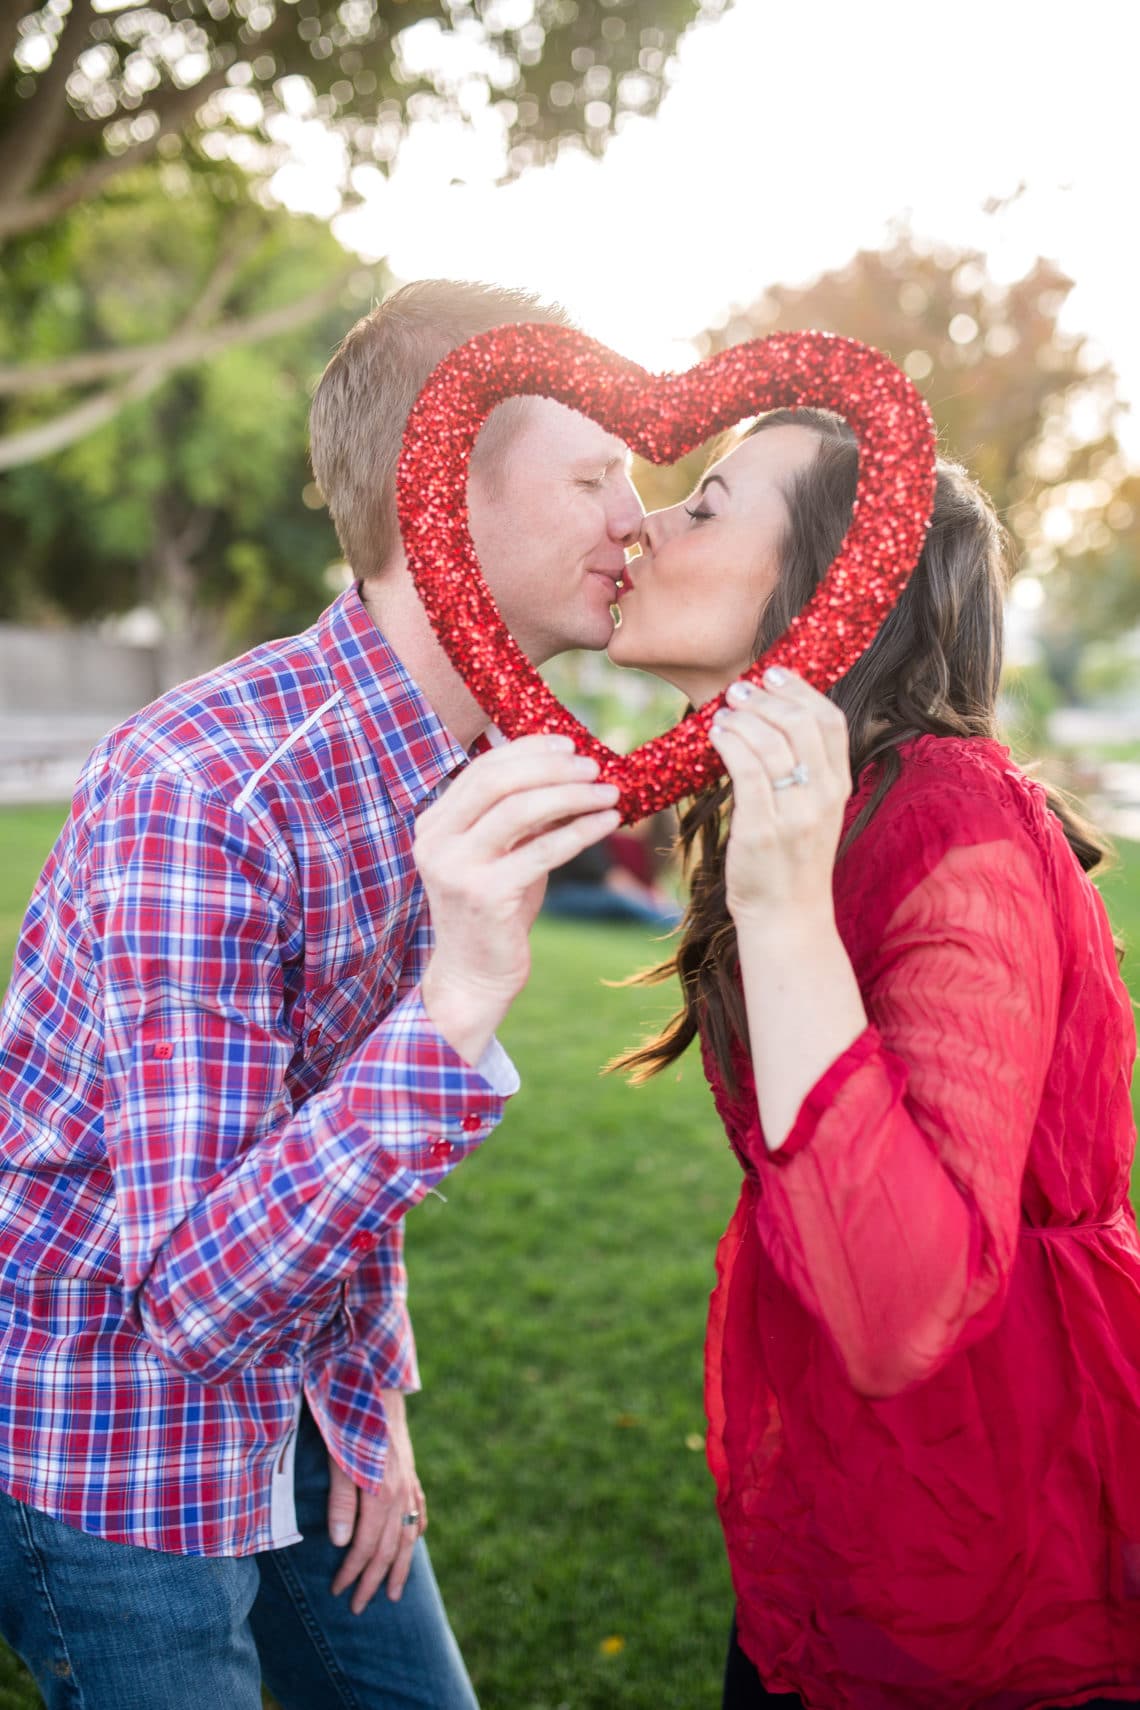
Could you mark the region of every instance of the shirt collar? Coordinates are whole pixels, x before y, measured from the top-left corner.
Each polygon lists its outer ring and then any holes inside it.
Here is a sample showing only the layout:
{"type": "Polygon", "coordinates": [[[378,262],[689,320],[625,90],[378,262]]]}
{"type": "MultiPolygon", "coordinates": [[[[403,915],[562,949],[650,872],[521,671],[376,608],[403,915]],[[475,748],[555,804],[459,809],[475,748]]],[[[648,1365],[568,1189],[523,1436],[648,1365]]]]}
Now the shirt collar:
{"type": "Polygon", "coordinates": [[[343,593],[322,615],[316,626],[319,644],[337,684],[341,688],[380,767],[390,793],[397,806],[416,814],[444,779],[467,761],[467,754],[443,726],[418,685],[410,677],[363,604],[357,586],[343,593]]]}

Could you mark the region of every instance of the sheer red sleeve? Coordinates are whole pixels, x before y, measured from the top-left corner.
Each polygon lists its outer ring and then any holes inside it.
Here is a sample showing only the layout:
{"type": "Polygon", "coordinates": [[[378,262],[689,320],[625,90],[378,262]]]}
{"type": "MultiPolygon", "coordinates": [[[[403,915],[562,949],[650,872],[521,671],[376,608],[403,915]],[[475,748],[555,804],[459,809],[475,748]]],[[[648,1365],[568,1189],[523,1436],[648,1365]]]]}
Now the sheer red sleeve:
{"type": "Polygon", "coordinates": [[[868,828],[864,883],[848,887],[845,922],[842,886],[837,884],[837,913],[860,979],[870,1025],[809,1091],[784,1146],[768,1155],[756,1120],[742,1138],[762,1181],[756,1212],[761,1240],[783,1280],[828,1330],[854,1385],[867,1395],[890,1395],[931,1374],[957,1349],[985,1334],[999,1316],[1016,1251],[1022,1175],[1053,1045],[1059,1002],[1059,953],[1043,850],[1006,804],[954,799],[954,791],[908,804],[878,837],[868,828]]]}

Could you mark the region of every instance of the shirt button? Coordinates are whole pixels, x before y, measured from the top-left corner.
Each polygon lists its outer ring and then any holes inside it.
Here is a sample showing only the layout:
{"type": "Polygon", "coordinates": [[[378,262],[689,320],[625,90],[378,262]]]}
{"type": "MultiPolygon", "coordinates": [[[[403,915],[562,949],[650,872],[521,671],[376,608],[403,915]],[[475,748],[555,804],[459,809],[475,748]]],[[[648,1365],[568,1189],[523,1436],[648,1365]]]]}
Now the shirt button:
{"type": "Polygon", "coordinates": [[[461,1125],[462,1129],[469,1134],[478,1131],[483,1125],[483,1119],[475,1114],[469,1114],[463,1117],[461,1125]]]}
{"type": "Polygon", "coordinates": [[[361,1230],[351,1236],[349,1243],[350,1250],[356,1253],[367,1253],[374,1249],[377,1244],[378,1237],[375,1233],[361,1230]]]}
{"type": "Polygon", "coordinates": [[[428,1149],[429,1161],[434,1164],[442,1163],[451,1156],[453,1149],[451,1142],[444,1138],[435,1138],[430,1143],[428,1149]]]}

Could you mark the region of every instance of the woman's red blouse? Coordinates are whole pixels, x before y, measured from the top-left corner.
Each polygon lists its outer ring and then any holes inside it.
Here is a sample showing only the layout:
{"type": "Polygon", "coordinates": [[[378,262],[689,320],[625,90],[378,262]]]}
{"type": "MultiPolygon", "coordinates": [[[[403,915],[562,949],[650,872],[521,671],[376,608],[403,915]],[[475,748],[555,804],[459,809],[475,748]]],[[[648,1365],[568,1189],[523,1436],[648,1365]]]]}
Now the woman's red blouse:
{"type": "MultiPolygon", "coordinates": [[[[862,991],[870,1025],[809,1092],[782,1149],[766,1152],[746,1056],[732,1094],[704,1053],[716,1103],[745,1173],[741,1198],[719,1250],[705,1361],[710,1455],[735,1585],[741,1641],[771,1691],[795,1691],[814,1709],[1014,1710],[1093,1697],[1140,1698],[1140,1241],[1128,1198],[1135,1132],[1128,1088],[1136,1035],[1104,908],[1039,789],[995,742],[924,737],[902,747],[902,775],[835,869],[835,916],[862,991]]],[[[847,810],[848,825],[865,802],[873,779],[865,775],[847,810]]]]}

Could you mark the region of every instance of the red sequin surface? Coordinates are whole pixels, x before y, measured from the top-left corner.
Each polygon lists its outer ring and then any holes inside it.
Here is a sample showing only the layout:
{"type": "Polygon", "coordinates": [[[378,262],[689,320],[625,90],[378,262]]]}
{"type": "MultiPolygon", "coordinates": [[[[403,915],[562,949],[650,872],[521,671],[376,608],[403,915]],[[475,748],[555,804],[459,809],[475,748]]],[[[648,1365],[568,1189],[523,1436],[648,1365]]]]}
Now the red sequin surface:
{"type": "Polygon", "coordinates": [[[470,453],[490,410],[509,397],[530,394],[546,396],[586,414],[654,464],[669,464],[740,419],[779,406],[819,405],[846,418],[859,441],[860,467],[853,520],[837,557],[811,600],[749,675],[757,679],[770,664],[783,664],[823,691],[844,675],[874,637],[919,559],[933,504],[935,435],[928,407],[911,383],[883,354],[856,341],[817,332],[783,333],[737,345],[678,375],[653,375],[573,329],[545,324],[513,324],[480,335],[447,356],[434,372],[409,416],[398,473],[398,511],[409,567],[444,649],[489,717],[511,738],[536,731],[570,734],[579,750],[598,759],[602,777],[619,785],[623,822],[632,823],[717,779],[723,767],[706,734],[721,700],[710,701],[663,735],[623,757],[613,752],[567,711],[542,680],[504,625],[478,564],[469,530],[466,494],[470,453]]]}

